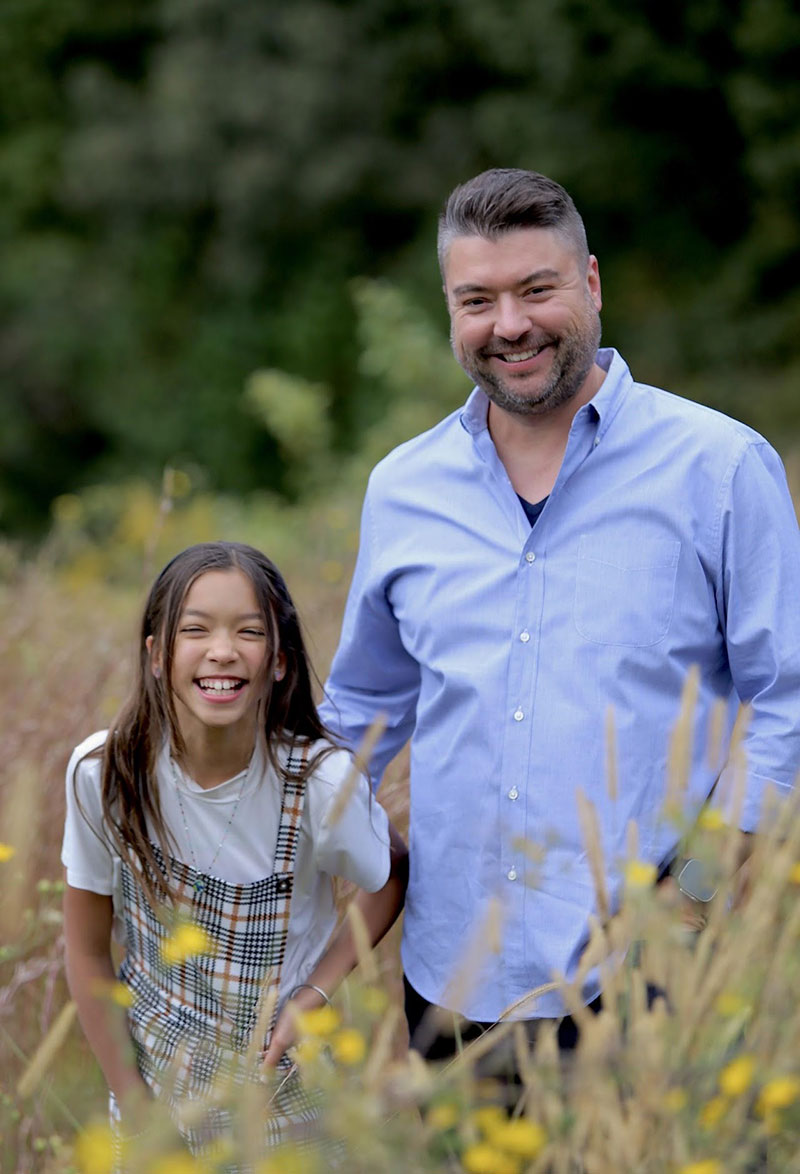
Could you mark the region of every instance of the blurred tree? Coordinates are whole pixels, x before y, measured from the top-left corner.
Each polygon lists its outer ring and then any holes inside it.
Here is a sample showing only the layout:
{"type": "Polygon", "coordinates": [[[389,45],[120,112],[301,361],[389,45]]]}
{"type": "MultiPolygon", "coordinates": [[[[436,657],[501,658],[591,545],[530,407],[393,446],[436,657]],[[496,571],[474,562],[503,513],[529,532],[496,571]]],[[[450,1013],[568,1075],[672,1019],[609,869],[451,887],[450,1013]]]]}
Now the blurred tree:
{"type": "Polygon", "coordinates": [[[798,16],[791,0],[598,0],[591,6],[559,0],[302,0],[290,6],[271,0],[117,0],[4,0],[4,36],[0,52],[0,373],[5,425],[0,431],[0,522],[19,531],[43,524],[50,499],[85,484],[134,473],[154,479],[166,463],[193,464],[216,489],[238,493],[258,484],[291,495],[298,491],[297,449],[286,445],[274,398],[306,383],[327,387],[334,447],[356,449],[382,415],[380,388],[359,363],[351,279],[380,273],[409,288],[415,301],[445,324],[432,244],[439,203],[453,184],[488,165],[521,165],[551,173],[571,190],[584,213],[606,282],[605,336],[624,350],[638,375],[744,414],[763,429],[796,428],[800,416],[790,389],[798,366],[798,294],[792,278],[798,245],[798,16]],[[270,385],[275,435],[259,427],[239,392],[256,369],[287,371],[300,382],[270,385]]]}

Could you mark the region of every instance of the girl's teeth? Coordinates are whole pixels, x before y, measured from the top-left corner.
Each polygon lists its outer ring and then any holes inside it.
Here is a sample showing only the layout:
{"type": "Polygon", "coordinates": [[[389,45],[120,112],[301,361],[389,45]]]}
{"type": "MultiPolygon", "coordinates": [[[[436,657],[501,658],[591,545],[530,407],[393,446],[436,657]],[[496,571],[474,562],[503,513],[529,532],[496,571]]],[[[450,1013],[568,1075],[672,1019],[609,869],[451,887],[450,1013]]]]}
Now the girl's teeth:
{"type": "Polygon", "coordinates": [[[200,687],[205,690],[220,692],[233,690],[238,687],[238,682],[231,681],[211,680],[200,680],[200,687]]]}

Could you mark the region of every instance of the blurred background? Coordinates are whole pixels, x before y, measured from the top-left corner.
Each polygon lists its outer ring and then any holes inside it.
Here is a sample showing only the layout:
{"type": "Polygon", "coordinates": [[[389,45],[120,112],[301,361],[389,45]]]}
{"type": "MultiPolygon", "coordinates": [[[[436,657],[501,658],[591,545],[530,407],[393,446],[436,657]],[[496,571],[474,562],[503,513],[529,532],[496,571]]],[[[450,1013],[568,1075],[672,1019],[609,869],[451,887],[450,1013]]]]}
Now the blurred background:
{"type": "MultiPolygon", "coordinates": [[[[408,392],[409,380],[388,365],[407,358],[418,403],[454,406],[469,391],[464,378],[417,360],[413,342],[420,328],[446,348],[446,325],[434,252],[436,215],[451,186],[490,165],[530,167],[558,178],[576,198],[604,277],[606,341],[622,349],[636,376],[726,410],[760,429],[785,452],[800,430],[800,11],[792,0],[594,0],[292,0],[3,0],[0,48],[0,348],[0,525],[7,536],[29,543],[80,517],[101,529],[122,507],[120,485],[159,486],[166,465],[181,472],[177,488],[234,497],[267,492],[291,503],[310,490],[309,475],[339,473],[408,392]],[[86,490],[110,487],[104,503],[86,490]]],[[[386,447],[429,423],[404,410],[401,428],[384,431],[386,447]]]]}

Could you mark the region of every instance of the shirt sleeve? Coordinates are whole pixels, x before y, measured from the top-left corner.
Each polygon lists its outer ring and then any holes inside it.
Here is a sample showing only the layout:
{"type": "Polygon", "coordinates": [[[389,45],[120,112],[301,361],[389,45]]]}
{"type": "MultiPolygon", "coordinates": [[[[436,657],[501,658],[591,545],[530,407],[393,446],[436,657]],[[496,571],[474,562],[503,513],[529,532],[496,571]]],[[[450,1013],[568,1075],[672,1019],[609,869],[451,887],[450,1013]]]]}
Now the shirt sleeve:
{"type": "Polygon", "coordinates": [[[66,870],[66,880],[70,886],[104,895],[112,895],[114,890],[114,857],[103,829],[101,790],[101,759],[97,753],[105,740],[105,732],[93,736],[76,748],[71,757],[66,771],[66,816],[61,858],[66,870]]]}
{"type": "MultiPolygon", "coordinates": [[[[781,460],[765,440],[750,444],[731,472],[724,489],[719,529],[721,571],[717,591],[732,678],[740,700],[752,706],[743,746],[746,763],[746,785],[739,825],[747,832],[758,828],[765,791],[771,784],[784,794],[793,785],[800,766],[800,534],[781,460]]],[[[723,772],[717,789],[723,802],[735,793],[736,767],[730,762],[723,772]]]]}
{"type": "Polygon", "coordinates": [[[320,713],[327,727],[351,749],[357,750],[372,722],[381,714],[386,719],[386,730],[368,763],[373,786],[377,789],[386,766],[405,744],[414,729],[419,688],[419,666],[403,647],[397,622],[387,598],[385,581],[381,572],[371,493],[368,487],[363,510],[359,552],[345,612],[340,643],[333,661],[320,713]]]}
{"type": "Polygon", "coordinates": [[[306,801],[309,811],[315,866],[317,871],[346,879],[369,892],[377,892],[388,880],[390,868],[390,843],[387,817],[383,808],[372,795],[366,778],[359,773],[355,785],[341,811],[337,811],[337,799],[352,777],[352,758],[347,751],[339,751],[326,757],[318,769],[308,780],[306,801]]]}

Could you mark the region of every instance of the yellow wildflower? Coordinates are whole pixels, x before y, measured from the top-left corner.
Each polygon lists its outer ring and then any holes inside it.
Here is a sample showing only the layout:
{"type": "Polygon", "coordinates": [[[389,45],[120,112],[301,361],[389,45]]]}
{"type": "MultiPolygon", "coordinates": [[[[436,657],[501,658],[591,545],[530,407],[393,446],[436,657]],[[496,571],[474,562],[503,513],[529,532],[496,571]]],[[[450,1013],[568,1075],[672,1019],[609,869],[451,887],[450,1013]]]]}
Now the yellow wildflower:
{"type": "Polygon", "coordinates": [[[255,1174],[313,1174],[317,1167],[314,1157],[309,1151],[300,1150],[290,1146],[282,1146],[279,1151],[260,1161],[255,1168],[255,1174]]]}
{"type": "Polygon", "coordinates": [[[688,1102],[688,1098],[686,1092],[683,1088],[672,1088],[665,1093],[664,1101],[664,1105],[667,1110],[672,1113],[680,1113],[686,1106],[688,1102]]]}
{"type": "Polygon", "coordinates": [[[372,986],[367,986],[362,989],[361,995],[363,1006],[366,1012],[371,1015],[378,1016],[382,1014],[386,1009],[388,1005],[388,997],[383,989],[372,986]]]}
{"type": "Polygon", "coordinates": [[[723,1167],[717,1159],[711,1158],[688,1163],[680,1168],[679,1174],[722,1174],[723,1167]]]}
{"type": "Polygon", "coordinates": [[[6,862],[12,858],[16,851],[15,847],[6,843],[0,842],[0,863],[6,862]]]}
{"type": "Polygon", "coordinates": [[[302,1067],[306,1067],[314,1064],[319,1058],[324,1045],[322,1039],[315,1037],[305,1037],[296,1044],[293,1050],[293,1054],[298,1064],[302,1067]]]}
{"type": "Polygon", "coordinates": [[[700,813],[697,823],[699,828],[710,831],[716,831],[724,829],[727,826],[726,821],[722,813],[718,808],[706,807],[700,813]]]}
{"type": "Polygon", "coordinates": [[[326,1037],[332,1035],[340,1025],[341,1018],[337,1010],[328,1004],[306,1011],[295,1011],[295,1021],[298,1032],[301,1036],[312,1037],[326,1037]]]}
{"type": "Polygon", "coordinates": [[[202,1167],[188,1152],[175,1152],[160,1156],[147,1163],[146,1168],[147,1174],[200,1174],[202,1167]]]}
{"type": "Polygon", "coordinates": [[[719,1075],[719,1087],[724,1096],[731,1098],[741,1095],[750,1087],[755,1073],[756,1062],[752,1055],[740,1055],[723,1068],[719,1075]]]}
{"type": "Polygon", "coordinates": [[[101,1123],[93,1123],[79,1134],[75,1143],[75,1158],[81,1174],[111,1174],[115,1166],[114,1140],[109,1125],[101,1123]]]}
{"type": "Polygon", "coordinates": [[[715,1096],[706,1103],[701,1110],[699,1117],[700,1124],[706,1129],[713,1129],[720,1121],[727,1111],[728,1107],[728,1102],[723,1096],[715,1096]]]}
{"type": "Polygon", "coordinates": [[[732,991],[723,991],[718,997],[715,1003],[716,1010],[721,1015],[725,1017],[732,1017],[750,1009],[750,1005],[747,1000],[737,993],[732,991]]]}
{"type": "Polygon", "coordinates": [[[766,1116],[771,1112],[787,1107],[800,1097],[800,1078],[790,1075],[777,1077],[767,1082],[762,1089],[757,1102],[757,1110],[762,1116],[766,1116]]]}
{"type": "Polygon", "coordinates": [[[794,864],[789,873],[789,879],[792,884],[800,885],[800,861],[794,864]]]}
{"type": "Polygon", "coordinates": [[[366,1042],[362,1033],[355,1028],[342,1028],[332,1037],[331,1048],[335,1059],[346,1066],[357,1066],[363,1062],[366,1052],[366,1042]]]}
{"type": "Polygon", "coordinates": [[[426,1115],[425,1120],[428,1127],[436,1131],[445,1131],[453,1127],[459,1121],[459,1113],[457,1105],[452,1102],[440,1102],[431,1106],[426,1115]]]}
{"type": "Polygon", "coordinates": [[[464,1169],[470,1174],[518,1174],[519,1168],[519,1163],[517,1159],[488,1143],[478,1143],[468,1147],[463,1153],[461,1159],[464,1169]]]}
{"type": "Polygon", "coordinates": [[[627,863],[625,870],[625,876],[628,887],[632,889],[645,889],[651,887],[655,881],[657,874],[655,865],[639,860],[632,860],[627,863]]]}
{"type": "Polygon", "coordinates": [[[483,1106],[475,1110],[471,1117],[477,1127],[485,1137],[491,1138],[495,1130],[507,1121],[507,1115],[505,1111],[500,1105],[493,1104],[483,1106]]]}
{"type": "Polygon", "coordinates": [[[207,933],[198,924],[186,923],[177,927],[170,936],[162,945],[161,953],[163,961],[168,965],[172,965],[183,962],[195,955],[212,953],[213,944],[207,933]]]}
{"type": "Polygon", "coordinates": [[[522,1158],[530,1159],[536,1156],[546,1143],[546,1135],[544,1129],[537,1123],[526,1118],[507,1119],[493,1128],[491,1139],[492,1143],[500,1147],[506,1152],[522,1158]]]}
{"type": "Polygon", "coordinates": [[[127,1009],[133,1005],[134,997],[131,989],[121,982],[109,982],[102,980],[97,980],[91,984],[92,994],[99,998],[105,997],[119,1006],[127,1009]]]}

